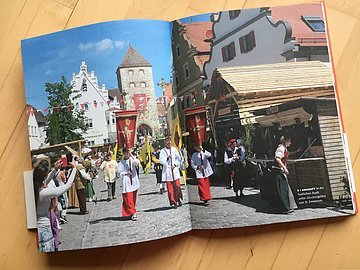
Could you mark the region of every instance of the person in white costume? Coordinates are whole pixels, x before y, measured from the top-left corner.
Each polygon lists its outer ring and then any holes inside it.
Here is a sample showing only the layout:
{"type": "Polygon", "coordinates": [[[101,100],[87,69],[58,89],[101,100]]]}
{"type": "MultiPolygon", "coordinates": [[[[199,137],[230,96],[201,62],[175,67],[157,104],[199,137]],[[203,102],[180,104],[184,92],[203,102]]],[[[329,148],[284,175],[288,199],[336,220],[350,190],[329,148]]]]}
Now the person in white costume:
{"type": "Polygon", "coordinates": [[[137,172],[136,167],[140,165],[140,161],[131,154],[130,149],[124,147],[123,152],[124,158],[119,162],[118,169],[119,176],[122,181],[122,189],[123,187],[122,194],[123,199],[122,210],[122,217],[130,217],[133,221],[137,220],[136,211],[136,204],[137,192],[140,186],[139,178],[137,172]]]}
{"type": "Polygon", "coordinates": [[[195,148],[196,152],[193,153],[191,160],[191,165],[194,170],[195,170],[197,181],[198,179],[198,192],[201,200],[203,201],[205,206],[209,205],[208,201],[211,200],[210,187],[210,182],[209,178],[213,173],[213,171],[209,161],[207,159],[211,157],[211,153],[203,149],[201,145],[197,144],[196,143],[195,148]]]}
{"type": "Polygon", "coordinates": [[[176,208],[182,205],[182,200],[183,198],[180,185],[180,173],[179,168],[181,164],[182,160],[181,156],[176,148],[171,146],[171,142],[169,138],[165,142],[166,147],[161,150],[159,159],[161,164],[163,165],[162,176],[162,182],[166,182],[169,202],[172,207],[176,208]]]}

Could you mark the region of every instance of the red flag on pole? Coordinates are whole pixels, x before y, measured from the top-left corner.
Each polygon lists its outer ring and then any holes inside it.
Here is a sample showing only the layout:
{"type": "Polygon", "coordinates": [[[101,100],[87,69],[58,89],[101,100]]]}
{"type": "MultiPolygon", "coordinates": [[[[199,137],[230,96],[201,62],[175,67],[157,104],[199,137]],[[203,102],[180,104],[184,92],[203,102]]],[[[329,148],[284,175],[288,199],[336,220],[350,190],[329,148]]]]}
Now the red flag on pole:
{"type": "Polygon", "coordinates": [[[116,116],[118,145],[119,147],[123,147],[125,146],[128,148],[134,146],[135,136],[136,132],[136,128],[137,110],[127,110],[129,111],[124,111],[116,112],[116,116]]]}
{"type": "Polygon", "coordinates": [[[189,133],[190,140],[192,144],[196,144],[197,143],[201,145],[204,140],[206,140],[206,107],[204,106],[200,106],[198,107],[190,108],[185,110],[185,112],[186,126],[189,133]]]}

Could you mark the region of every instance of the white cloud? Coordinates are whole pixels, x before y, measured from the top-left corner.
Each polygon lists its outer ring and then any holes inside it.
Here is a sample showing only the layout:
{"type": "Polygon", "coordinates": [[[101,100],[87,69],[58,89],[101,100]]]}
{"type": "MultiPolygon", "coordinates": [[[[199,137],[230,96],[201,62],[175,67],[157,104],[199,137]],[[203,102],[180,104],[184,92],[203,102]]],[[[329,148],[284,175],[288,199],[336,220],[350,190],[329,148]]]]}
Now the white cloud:
{"type": "Polygon", "coordinates": [[[96,42],[80,43],[78,47],[81,51],[93,51],[98,54],[104,53],[113,50],[114,48],[119,49],[120,49],[124,48],[126,43],[125,41],[115,40],[115,41],[108,38],[104,39],[96,42]]]}

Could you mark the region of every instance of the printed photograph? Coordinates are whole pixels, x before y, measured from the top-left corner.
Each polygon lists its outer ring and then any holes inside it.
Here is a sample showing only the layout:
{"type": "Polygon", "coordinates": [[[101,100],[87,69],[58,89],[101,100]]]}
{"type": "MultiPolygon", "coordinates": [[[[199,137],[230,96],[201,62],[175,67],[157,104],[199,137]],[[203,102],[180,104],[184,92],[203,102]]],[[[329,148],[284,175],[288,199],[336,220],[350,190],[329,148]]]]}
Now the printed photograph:
{"type": "Polygon", "coordinates": [[[227,228],[348,215],[354,213],[349,178],[348,164],[343,138],[326,31],[326,20],[321,2],[301,5],[226,11],[212,14],[192,17],[186,20],[173,22],[172,45],[174,64],[173,97],[191,96],[189,99],[178,99],[168,105],[168,113],[180,118],[182,134],[188,148],[187,162],[189,179],[188,186],[193,229],[227,228]]]}
{"type": "Polygon", "coordinates": [[[37,244],[40,252],[47,252],[104,247],[135,243],[169,237],[195,229],[231,228],[352,215],[355,211],[351,166],[336,91],[323,3],[313,3],[300,5],[225,11],[198,15],[170,22],[150,20],[127,20],[90,25],[21,41],[27,108],[29,140],[33,169],[33,181],[38,233],[37,244]]]}
{"type": "Polygon", "coordinates": [[[98,24],[64,31],[23,41],[22,46],[25,80],[30,149],[33,163],[33,179],[37,218],[39,251],[46,252],[101,247],[152,240],[183,233],[192,229],[186,190],[179,169],[182,159],[179,151],[171,145],[171,135],[166,120],[164,90],[171,79],[172,63],[170,23],[146,20],[131,20],[98,24]]]}

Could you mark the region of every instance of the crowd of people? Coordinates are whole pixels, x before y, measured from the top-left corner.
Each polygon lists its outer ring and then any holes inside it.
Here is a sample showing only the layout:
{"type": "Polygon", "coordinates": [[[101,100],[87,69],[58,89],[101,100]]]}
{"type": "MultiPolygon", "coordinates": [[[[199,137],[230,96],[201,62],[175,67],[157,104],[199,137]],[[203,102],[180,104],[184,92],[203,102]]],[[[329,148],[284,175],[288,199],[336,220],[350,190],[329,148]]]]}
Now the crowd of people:
{"type": "MultiPolygon", "coordinates": [[[[107,202],[116,199],[116,185],[119,180],[122,190],[122,216],[134,221],[137,220],[136,200],[138,191],[140,187],[139,174],[139,168],[141,164],[138,157],[138,153],[132,149],[124,147],[122,151],[123,155],[119,163],[114,160],[111,152],[85,157],[74,157],[67,162],[62,159],[56,160],[51,169],[48,160],[39,160],[33,159],[33,174],[34,190],[37,212],[38,240],[39,250],[43,252],[57,251],[60,243],[59,238],[60,225],[67,223],[66,212],[68,208],[72,206],[79,207],[79,215],[88,215],[87,201],[98,201],[93,185],[93,180],[99,177],[98,169],[102,171],[102,179],[107,186],[107,202]]],[[[154,150],[151,154],[151,159],[154,165],[156,181],[160,188],[159,193],[162,194],[167,192],[169,205],[175,209],[183,205],[183,197],[180,183],[181,173],[189,167],[193,168],[198,188],[199,198],[205,207],[209,205],[212,198],[210,184],[210,179],[216,170],[214,166],[214,155],[200,144],[195,144],[191,156],[185,146],[179,150],[171,144],[171,139],[165,139],[165,146],[161,150],[158,144],[153,146],[154,150]]],[[[283,136],[275,152],[272,173],[274,184],[274,197],[271,204],[285,213],[290,213],[297,207],[287,179],[289,172],[286,166],[286,161],[290,153],[286,149],[292,144],[289,137],[283,136]]],[[[237,201],[246,196],[243,191],[247,180],[245,175],[246,157],[245,149],[240,139],[231,139],[227,142],[223,157],[226,170],[221,177],[227,179],[229,189],[234,190],[237,201]]]]}

